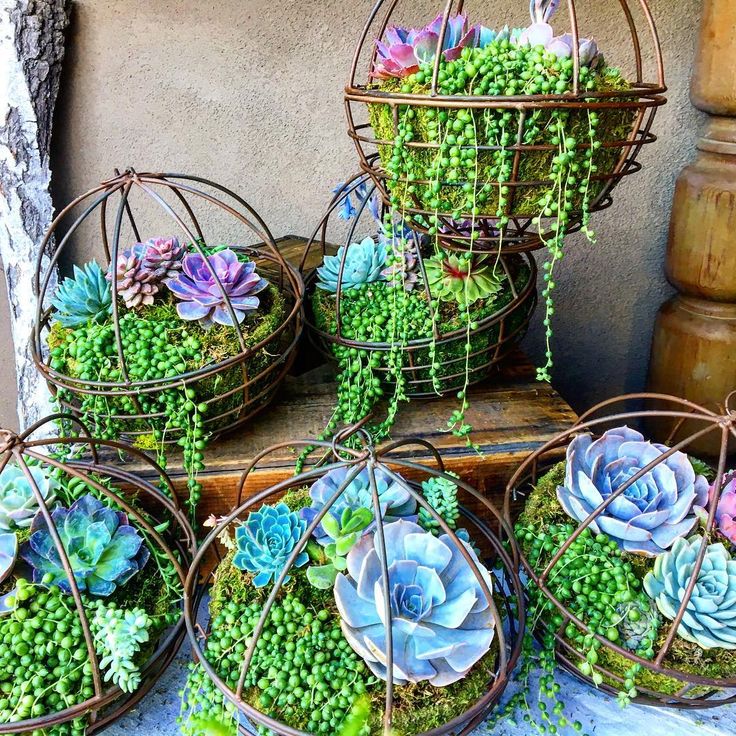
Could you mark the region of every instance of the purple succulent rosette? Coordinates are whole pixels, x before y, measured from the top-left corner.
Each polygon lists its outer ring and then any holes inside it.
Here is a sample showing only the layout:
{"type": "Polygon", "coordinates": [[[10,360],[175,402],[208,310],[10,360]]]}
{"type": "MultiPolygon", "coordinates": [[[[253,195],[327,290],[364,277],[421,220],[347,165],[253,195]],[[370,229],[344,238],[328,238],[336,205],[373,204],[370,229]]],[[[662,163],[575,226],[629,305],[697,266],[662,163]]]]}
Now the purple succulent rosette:
{"type": "MultiPolygon", "coordinates": [[[[686,454],[678,451],[661,461],[619,495],[590,523],[593,533],[603,533],[614,539],[623,551],[649,556],[656,556],[672,546],[676,540],[687,536],[697,524],[697,514],[707,504],[708,484],[704,477],[696,474],[686,454]]],[[[645,441],[639,432],[624,426],[606,432],[595,441],[590,434],[582,434],[575,437],[567,448],[565,482],[557,488],[557,497],[561,506],[569,516],[581,522],[589,516],[635,474],[668,450],[666,446],[645,441]]]]}
{"type": "Polygon", "coordinates": [[[235,326],[227,304],[229,300],[238,323],[259,307],[260,300],[256,295],[268,286],[268,281],[256,273],[256,265],[253,261],[241,262],[234,251],[228,248],[206,257],[199,254],[187,254],[182,261],[182,272],[165,283],[179,300],[176,311],[183,320],[200,322],[203,327],[209,328],[216,324],[227,326],[235,326]]]}
{"type": "MultiPolygon", "coordinates": [[[[370,76],[377,79],[401,78],[417,72],[421,64],[433,62],[438,47],[443,17],[441,12],[432,22],[422,29],[409,29],[392,26],[387,28],[384,34],[384,40],[376,42],[377,55],[375,64],[370,76]]],[[[451,61],[459,58],[463,48],[478,46],[481,40],[481,26],[470,27],[467,15],[459,14],[448,18],[446,31],[442,46],[442,55],[446,60],[451,61]]],[[[485,32],[482,37],[486,39],[485,32]]]]}
{"type": "MultiPolygon", "coordinates": [[[[736,471],[732,470],[724,476],[715,516],[716,525],[718,530],[732,545],[736,545],[736,471]]],[[[709,492],[711,499],[715,494],[715,489],[712,485],[709,492]]]]}
{"type": "MultiPolygon", "coordinates": [[[[89,493],[78,499],[68,508],[58,507],[50,514],[70,563],[78,589],[96,596],[109,596],[120,586],[128,582],[148,561],[150,553],[138,531],[128,523],[127,515],[106,506],[89,493]]],[[[21,547],[21,556],[32,568],[34,582],[57,586],[66,593],[71,593],[71,587],[61,561],[60,555],[43,516],[39,513],[32,522],[30,539],[21,547]]]]}
{"type": "MultiPolygon", "coordinates": [[[[496,622],[487,598],[473,570],[449,535],[435,537],[414,523],[401,519],[384,527],[393,643],[393,682],[400,685],[425,681],[435,686],[445,686],[462,679],[489,650],[494,636],[496,622]]],[[[362,538],[351,550],[347,558],[347,574],[337,575],[334,591],[343,633],[354,650],[362,657],[375,675],[386,680],[388,663],[382,565],[376,545],[375,533],[362,538]]],[[[482,575],[488,589],[492,590],[491,577],[468,544],[461,542],[482,575]]]]}
{"type": "MultiPolygon", "coordinates": [[[[379,467],[374,470],[382,519],[384,523],[391,523],[401,519],[417,521],[417,503],[405,484],[395,480],[379,467]]],[[[339,523],[345,509],[355,510],[359,508],[366,508],[373,512],[373,502],[368,469],[364,467],[346,487],[327,512],[339,523]]],[[[311,506],[301,509],[302,518],[309,524],[345,481],[350,471],[348,467],[341,467],[330,471],[315,482],[310,489],[311,506]]],[[[334,540],[329,536],[320,523],[313,532],[314,539],[324,547],[334,540]]],[[[363,530],[363,534],[368,534],[375,529],[375,520],[363,530]]]]}

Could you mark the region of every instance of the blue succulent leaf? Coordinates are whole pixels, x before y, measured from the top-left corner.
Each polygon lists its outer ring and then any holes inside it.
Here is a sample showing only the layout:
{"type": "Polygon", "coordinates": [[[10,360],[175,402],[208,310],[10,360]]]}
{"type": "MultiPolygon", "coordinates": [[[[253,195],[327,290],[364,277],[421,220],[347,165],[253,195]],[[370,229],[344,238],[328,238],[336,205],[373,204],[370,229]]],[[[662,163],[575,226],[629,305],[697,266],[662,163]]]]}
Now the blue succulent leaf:
{"type": "Polygon", "coordinates": [[[462,540],[454,541],[447,535],[437,538],[412,521],[399,519],[383,526],[389,581],[385,581],[375,532],[363,537],[351,550],[347,557],[347,574],[339,574],[335,581],[335,600],[343,622],[343,631],[352,648],[362,657],[376,676],[387,680],[386,628],[384,590],[388,584],[393,648],[393,678],[396,685],[426,681],[435,686],[444,686],[462,679],[474,664],[490,650],[496,623],[486,596],[457,544],[462,545],[490,591],[492,587],[490,574],[483,566],[470,546],[462,540]]]}

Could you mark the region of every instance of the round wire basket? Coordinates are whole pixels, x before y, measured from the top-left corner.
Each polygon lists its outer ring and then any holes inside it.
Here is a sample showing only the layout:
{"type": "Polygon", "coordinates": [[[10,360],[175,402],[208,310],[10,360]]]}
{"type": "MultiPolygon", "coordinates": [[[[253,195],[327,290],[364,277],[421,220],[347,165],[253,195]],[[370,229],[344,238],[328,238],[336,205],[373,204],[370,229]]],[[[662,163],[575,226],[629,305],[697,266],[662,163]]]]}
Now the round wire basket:
{"type": "MultiPolygon", "coordinates": [[[[317,447],[325,454],[308,470],[251,494],[252,473],[269,463],[269,457],[287,444],[276,445],[261,452],[244,472],[237,492],[236,505],[205,539],[193,561],[186,583],[186,622],[195,657],[226,700],[234,706],[241,733],[254,733],[260,727],[283,736],[308,736],[312,731],[268,714],[252,698],[252,688],[245,684],[271,611],[281,597],[287,577],[296,573],[298,559],[327,514],[342,504],[356,478],[365,477],[373,511],[381,519],[354,549],[371,542],[381,562],[384,609],[381,614],[392,625],[385,627],[385,655],[378,655],[379,662],[368,663],[372,670],[384,672],[371,699],[375,732],[432,735],[447,734],[468,735],[488,714],[501,697],[520,654],[525,612],[516,604],[523,599],[521,584],[511,560],[513,554],[504,540],[513,538],[502,516],[488,499],[444,468],[442,457],[429,442],[408,438],[375,450],[365,430],[352,428],[339,434],[332,443],[315,440],[288,443],[289,447],[317,447]],[[447,721],[428,729],[414,723],[418,712],[405,713],[401,728],[396,732],[400,698],[407,681],[399,681],[399,660],[404,656],[395,640],[394,624],[400,614],[393,610],[389,588],[396,580],[387,539],[404,524],[417,525],[400,518],[388,523],[381,514],[385,482],[398,482],[428,520],[432,519],[442,540],[459,551],[457,575],[474,579],[467,587],[480,586],[479,600],[493,618],[494,640],[484,658],[477,661],[455,685],[463,688],[476,667],[481,669],[480,697],[447,721]],[[229,557],[227,538],[232,530],[264,505],[277,500],[290,501],[295,492],[306,493],[318,480],[340,474],[323,506],[308,522],[268,593],[253,631],[249,634],[235,673],[223,676],[218,659],[206,650],[211,628],[206,635],[197,625],[205,584],[218,580],[229,557]],[[449,523],[425,498],[420,481],[429,479],[451,481],[458,489],[459,516],[449,523]],[[432,454],[432,467],[413,462],[411,446],[418,446],[432,454]],[[203,573],[203,564],[215,551],[219,565],[205,576],[202,589],[196,587],[203,573]],[[361,441],[351,448],[340,444],[349,434],[361,441]],[[467,536],[458,527],[464,525],[467,536]]],[[[340,616],[336,607],[330,615],[340,616]]],[[[353,562],[348,554],[348,571],[353,562]]],[[[432,694],[442,689],[431,687],[432,694]]]]}
{"type": "MultiPolygon", "coordinates": [[[[665,84],[661,50],[655,24],[647,0],[618,0],[621,28],[628,30],[624,57],[614,60],[628,74],[625,85],[589,91],[582,76],[581,43],[588,44],[580,24],[581,12],[574,0],[564,0],[566,34],[561,37],[567,45],[573,66],[569,88],[562,92],[533,93],[505,90],[493,95],[482,92],[444,94],[440,87],[444,43],[454,36],[454,21],[464,13],[487,22],[487,5],[451,0],[439,5],[437,18],[430,26],[434,46],[426,51],[432,66],[421,92],[375,83],[380,47],[400,42],[396,52],[413,43],[402,29],[416,20],[416,9],[410,2],[376,0],[360,35],[344,94],[349,134],[356,146],[362,171],[371,174],[385,203],[394,202],[418,230],[435,226],[447,247],[523,251],[542,247],[549,236],[542,236],[553,213],[539,211],[538,201],[544,192],[552,159],[561,153],[560,144],[529,134],[530,125],[544,129],[553,113],[564,112],[581,130],[591,115],[596,114],[600,146],[589,182],[590,197],[574,199],[565,230],[571,233],[586,225],[589,214],[611,205],[613,189],[622,179],[642,169],[638,157],[642,147],[657,140],[651,130],[657,108],[665,103],[665,84]],[[500,152],[508,156],[508,171],[500,175],[479,173],[440,180],[423,173],[443,144],[426,133],[429,115],[454,115],[459,111],[467,112],[475,132],[482,131],[487,118],[506,115],[503,142],[491,138],[453,143],[459,158],[469,150],[476,151],[480,170],[500,152]],[[412,135],[402,143],[403,153],[416,163],[411,174],[390,172],[391,159],[396,155],[395,145],[409,125],[412,135]],[[471,186],[483,192],[474,212],[464,210],[459,193],[471,186]],[[461,226],[467,220],[473,220],[473,235],[461,226]],[[509,190],[501,199],[499,187],[509,190]],[[439,202],[427,206],[436,194],[439,202]]],[[[570,150],[585,151],[595,144],[583,132],[570,150]]],[[[560,2],[531,3],[550,7],[552,14],[560,2]]],[[[503,31],[513,45],[515,33],[506,27],[503,31]]]]}
{"type": "MultiPolygon", "coordinates": [[[[406,395],[410,397],[428,397],[454,393],[464,386],[476,384],[488,378],[497,364],[509,354],[525,335],[537,303],[536,264],[530,254],[478,254],[503,275],[504,301],[491,311],[465,322],[461,318],[449,329],[441,330],[440,319],[433,319],[432,335],[428,337],[409,337],[399,346],[402,356],[400,369],[406,380],[406,395]]],[[[397,343],[382,341],[365,341],[346,335],[346,321],[344,317],[346,262],[350,245],[375,226],[374,216],[368,216],[372,209],[370,202],[377,190],[376,184],[364,173],[351,178],[335,196],[306,244],[300,267],[304,279],[308,306],[306,320],[310,342],[328,359],[334,360],[340,350],[355,350],[388,354],[397,349],[397,343]],[[329,237],[340,239],[342,252],[334,298],[334,322],[319,312],[315,297],[323,295],[317,287],[318,274],[315,262],[335,253],[329,237]],[[357,200],[351,222],[339,232],[337,216],[351,197],[357,200]]],[[[428,240],[415,232],[410,237],[416,254],[418,283],[416,290],[422,294],[428,305],[434,301],[429,289],[425,259],[433,254],[428,240]]],[[[382,364],[374,370],[383,383],[390,386],[394,383],[393,370],[382,364]]],[[[460,318],[466,317],[460,309],[460,318]]]]}
{"type": "MultiPolygon", "coordinates": [[[[55,732],[53,727],[74,726],[73,734],[79,732],[79,718],[84,720],[84,734],[97,733],[116,721],[144,698],[172,662],[185,635],[181,598],[187,569],[196,548],[195,536],[178,502],[175,491],[164,470],[146,455],[123,443],[93,438],[83,424],[72,415],[56,414],[43,419],[19,435],[6,430],[0,430],[0,477],[12,466],[19,470],[30,488],[37,511],[29,531],[46,530],[51,541],[45,554],[55,557],[64,572],[49,585],[58,586],[74,610],[82,631],[81,644],[91,671],[90,696],[85,698],[83,690],[75,703],[67,691],[65,707],[0,723],[0,734],[22,734],[55,732]],[[170,620],[140,652],[137,666],[141,681],[132,692],[125,692],[107,677],[109,663],[103,668],[92,621],[93,601],[98,599],[77,578],[77,570],[63,539],[62,522],[55,512],[53,501],[60,501],[59,490],[66,483],[80,485],[105,506],[112,509],[143,538],[151,554],[137,575],[144,575],[148,565],[159,567],[150,579],[164,591],[177,587],[177,599],[166,599],[173,612],[170,620]],[[159,487],[110,461],[113,457],[136,462],[152,470],[161,482],[159,487]],[[52,473],[57,485],[54,500],[40,486],[39,473],[52,473]],[[45,437],[50,422],[62,422],[66,431],[75,428],[78,433],[57,437],[45,437]],[[157,560],[165,560],[169,576],[167,581],[157,560]],[[34,438],[41,429],[42,438],[34,438]]],[[[41,664],[41,669],[60,656],[58,643],[41,664]]],[[[139,603],[140,586],[133,581],[133,603],[139,603]]],[[[50,587],[33,576],[33,587],[50,591],[50,587]]],[[[29,682],[35,676],[27,662],[29,682]]],[[[11,614],[4,602],[3,617],[11,614]]],[[[16,569],[24,563],[15,561],[16,569]]]]}
{"type": "MultiPolygon", "coordinates": [[[[181,174],[141,173],[128,169],[76,198],[57,215],[45,237],[37,266],[34,292],[37,299],[37,312],[32,338],[32,353],[35,362],[61,407],[79,415],[82,400],[97,397],[106,404],[105,414],[129,436],[149,435],[153,429],[164,434],[166,442],[176,441],[183,433],[182,428],[167,426],[167,417],[158,405],[151,409],[143,404],[167,392],[188,392],[201,407],[208,409],[202,426],[207,433],[220,434],[241,425],[270,402],[294,360],[302,326],[303,283],[297,270],[284,260],[268,228],[250,204],[224,186],[197,176],[181,174]],[[120,324],[123,303],[113,297],[111,314],[114,328],[114,363],[119,366],[120,380],[70,375],[68,369],[54,369],[51,353],[46,347],[55,313],[48,305],[54,286],[54,266],[80,260],[80,251],[90,256],[88,243],[94,239],[99,243],[97,255],[105,272],[126,251],[127,243],[138,243],[152,235],[161,235],[162,229],[180,232],[193,251],[204,259],[231,320],[232,339],[221,355],[202,355],[202,364],[179,373],[142,380],[131,378],[129,367],[135,356],[135,345],[125,347],[120,324]],[[231,251],[254,262],[259,273],[276,291],[282,315],[270,331],[248,341],[229,294],[208,259],[225,240],[235,244],[228,246],[231,251]]],[[[108,273],[113,295],[118,293],[119,275],[114,267],[108,273]]]]}
{"type": "MultiPolygon", "coordinates": [[[[690,709],[709,708],[736,702],[736,629],[732,628],[736,612],[736,562],[730,560],[736,548],[736,529],[730,527],[729,504],[736,502],[736,474],[728,472],[729,445],[736,436],[736,416],[731,395],[722,411],[712,411],[675,396],[639,392],[610,399],[585,412],[573,427],[544,444],[521,464],[507,486],[504,511],[508,520],[523,508],[516,529],[520,568],[548,604],[547,613],[538,617],[537,637],[554,637],[556,659],[568,672],[614,696],[631,690],[631,666],[638,672],[630,699],[641,704],[690,709]],[[651,648],[632,650],[642,632],[633,633],[622,616],[615,627],[602,633],[596,620],[570,610],[576,598],[556,578],[570,562],[567,551],[588,534],[591,542],[620,548],[628,566],[642,581],[649,608],[638,606],[637,622],[657,614],[659,623],[646,633],[651,648]],[[563,541],[532,565],[533,541],[527,533],[540,525],[527,526],[533,515],[548,530],[566,522],[575,528],[562,532],[563,541]],[[706,463],[688,452],[703,437],[718,439],[719,456],[706,463]],[[586,660],[587,648],[574,639],[579,633],[598,643],[596,657],[586,660]],[[680,509],[663,522],[664,514],[674,507],[670,478],[675,479],[680,509]],[[663,438],[663,444],[650,444],[634,426],[663,438]],[[592,500],[593,492],[580,496],[582,486],[597,488],[601,502],[592,500]],[[568,448],[566,462],[559,462],[561,448],[568,448]],[[561,498],[573,498],[563,507],[561,498]]],[[[598,581],[588,571],[576,583],[585,594],[589,584],[599,599],[598,581]]]]}

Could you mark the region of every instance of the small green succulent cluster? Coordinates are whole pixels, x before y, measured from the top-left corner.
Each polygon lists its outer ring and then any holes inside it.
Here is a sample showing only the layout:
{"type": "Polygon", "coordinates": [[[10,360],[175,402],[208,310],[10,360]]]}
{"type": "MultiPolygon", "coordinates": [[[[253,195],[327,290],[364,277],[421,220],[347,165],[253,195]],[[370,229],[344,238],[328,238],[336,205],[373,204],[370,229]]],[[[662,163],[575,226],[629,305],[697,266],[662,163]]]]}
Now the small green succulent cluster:
{"type": "Polygon", "coordinates": [[[149,641],[153,621],[141,607],[121,611],[114,603],[106,603],[97,599],[95,612],[91,622],[96,652],[100,658],[99,664],[104,673],[104,681],[111,681],[124,692],[133,693],[141,683],[141,675],[136,658],[141,650],[141,646],[149,641]]]}
{"type": "Polygon", "coordinates": [[[74,276],[63,280],[50,303],[56,310],[54,317],[63,327],[72,328],[92,322],[101,323],[108,319],[112,312],[112,301],[110,283],[105,279],[105,274],[96,261],[90,261],[82,267],[74,266],[74,276]]]}
{"type": "MultiPolygon", "coordinates": [[[[445,478],[434,476],[422,482],[421,486],[424,497],[437,514],[444,520],[451,529],[456,529],[460,513],[457,495],[457,485],[450,480],[445,478]]],[[[418,517],[419,524],[426,530],[435,535],[443,533],[439,523],[425,508],[420,506],[418,517]]]]}
{"type": "Polygon", "coordinates": [[[496,267],[491,259],[485,255],[473,255],[469,253],[454,253],[442,251],[442,252],[426,260],[425,266],[430,292],[434,298],[444,301],[456,302],[462,310],[481,300],[489,299],[502,289],[502,271],[496,267]]]}

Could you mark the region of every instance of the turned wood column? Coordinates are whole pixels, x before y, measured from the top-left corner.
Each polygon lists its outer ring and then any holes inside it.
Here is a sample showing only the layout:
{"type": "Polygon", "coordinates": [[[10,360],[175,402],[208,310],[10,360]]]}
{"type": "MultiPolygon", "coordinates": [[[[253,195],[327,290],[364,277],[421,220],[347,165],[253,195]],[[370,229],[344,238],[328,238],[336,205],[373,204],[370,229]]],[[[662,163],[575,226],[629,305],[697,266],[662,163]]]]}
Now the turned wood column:
{"type": "MultiPolygon", "coordinates": [[[[679,293],[662,306],[656,319],[650,361],[649,390],[675,394],[714,409],[730,391],[736,390],[736,0],[704,0],[702,23],[691,85],[692,104],[711,116],[703,136],[698,142],[695,161],[683,170],[676,183],[665,264],[666,277],[679,293]]],[[[717,454],[716,439],[700,443],[697,452],[717,454]]]]}

